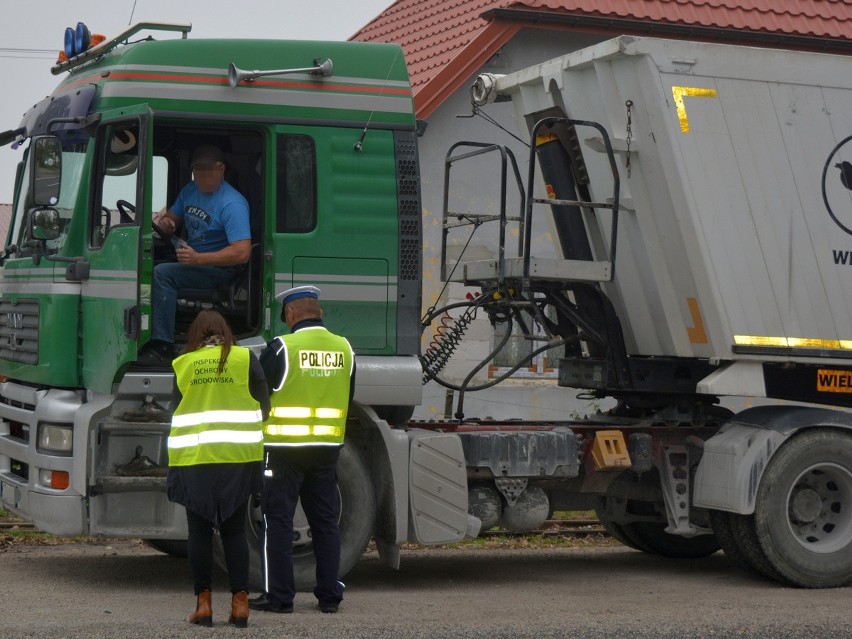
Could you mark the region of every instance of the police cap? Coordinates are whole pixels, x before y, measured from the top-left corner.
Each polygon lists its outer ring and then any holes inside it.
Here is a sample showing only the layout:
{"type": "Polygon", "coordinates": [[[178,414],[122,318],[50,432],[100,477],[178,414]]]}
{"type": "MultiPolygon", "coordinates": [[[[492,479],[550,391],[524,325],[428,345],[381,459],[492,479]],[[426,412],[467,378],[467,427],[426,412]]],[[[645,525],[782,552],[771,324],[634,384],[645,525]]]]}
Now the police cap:
{"type": "Polygon", "coordinates": [[[310,297],[318,299],[321,290],[317,287],[312,285],[303,285],[288,289],[276,295],[276,299],[282,303],[282,307],[293,301],[301,298],[310,297]]]}

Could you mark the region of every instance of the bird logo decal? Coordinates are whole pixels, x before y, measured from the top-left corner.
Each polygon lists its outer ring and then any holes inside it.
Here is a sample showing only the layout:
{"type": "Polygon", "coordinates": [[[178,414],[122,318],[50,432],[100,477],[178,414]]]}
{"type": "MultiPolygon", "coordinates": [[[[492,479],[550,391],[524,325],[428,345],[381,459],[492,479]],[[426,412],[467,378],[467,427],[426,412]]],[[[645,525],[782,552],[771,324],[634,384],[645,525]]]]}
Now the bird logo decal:
{"type": "Polygon", "coordinates": [[[840,170],[840,180],[843,186],[847,189],[852,190],[852,164],[848,161],[843,161],[836,164],[834,166],[840,170]]]}
{"type": "MultiPolygon", "coordinates": [[[[822,194],[826,209],[834,222],[845,232],[852,235],[852,134],[837,144],[828,156],[823,169],[822,178],[822,194]]],[[[849,261],[852,262],[852,252],[849,252],[849,261]]]]}

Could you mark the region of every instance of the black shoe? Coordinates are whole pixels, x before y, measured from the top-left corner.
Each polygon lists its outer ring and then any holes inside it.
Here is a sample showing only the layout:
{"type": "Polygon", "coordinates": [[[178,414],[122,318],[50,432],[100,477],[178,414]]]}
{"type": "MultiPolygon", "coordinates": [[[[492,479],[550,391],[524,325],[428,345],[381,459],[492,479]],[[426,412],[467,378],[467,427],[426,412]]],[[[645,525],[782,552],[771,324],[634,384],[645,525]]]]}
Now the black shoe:
{"type": "Polygon", "coordinates": [[[282,614],[288,614],[293,612],[293,604],[283,605],[276,604],[268,600],[265,594],[263,594],[258,597],[249,600],[249,608],[253,610],[277,613],[282,614]]]}
{"type": "Polygon", "coordinates": [[[322,613],[337,613],[339,608],[339,602],[328,602],[324,603],[319,601],[318,607],[322,613]]]}
{"type": "Polygon", "coordinates": [[[115,474],[119,476],[130,477],[136,476],[157,477],[165,477],[169,469],[165,466],[160,466],[147,456],[142,454],[144,448],[140,445],[136,447],[135,455],[128,463],[115,466],[115,474]]]}

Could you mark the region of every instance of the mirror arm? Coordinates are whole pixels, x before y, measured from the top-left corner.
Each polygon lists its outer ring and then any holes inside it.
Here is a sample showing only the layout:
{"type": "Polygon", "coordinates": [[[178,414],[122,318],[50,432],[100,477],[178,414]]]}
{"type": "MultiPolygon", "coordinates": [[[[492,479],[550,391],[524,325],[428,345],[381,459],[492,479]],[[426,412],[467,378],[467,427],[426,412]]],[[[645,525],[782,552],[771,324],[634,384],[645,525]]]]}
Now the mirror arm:
{"type": "Polygon", "coordinates": [[[68,263],[65,274],[65,279],[69,281],[81,281],[88,280],[90,276],[90,263],[83,257],[68,257],[43,254],[33,255],[34,262],[37,266],[42,256],[46,260],[53,262],[68,263]]]}

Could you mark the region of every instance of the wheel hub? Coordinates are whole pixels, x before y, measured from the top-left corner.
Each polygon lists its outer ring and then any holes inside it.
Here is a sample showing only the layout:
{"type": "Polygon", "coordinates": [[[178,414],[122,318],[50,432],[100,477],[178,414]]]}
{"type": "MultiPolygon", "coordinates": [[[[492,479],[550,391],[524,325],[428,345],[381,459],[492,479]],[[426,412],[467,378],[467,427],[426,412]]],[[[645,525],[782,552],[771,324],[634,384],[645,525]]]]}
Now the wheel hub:
{"type": "Polygon", "coordinates": [[[797,542],[812,552],[823,553],[835,552],[848,546],[852,537],[852,473],[849,469],[833,463],[824,463],[810,467],[797,478],[788,496],[788,525],[797,542]]]}
{"type": "Polygon", "coordinates": [[[816,520],[822,509],[822,501],[816,491],[810,488],[805,488],[796,491],[792,499],[790,510],[791,519],[795,522],[802,523],[810,523],[816,520]]]}

